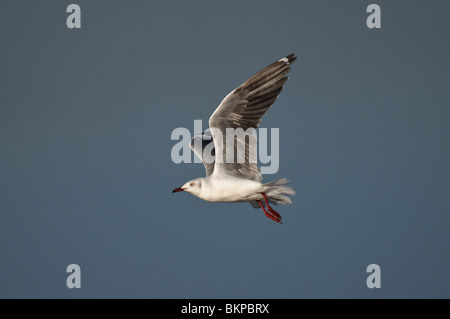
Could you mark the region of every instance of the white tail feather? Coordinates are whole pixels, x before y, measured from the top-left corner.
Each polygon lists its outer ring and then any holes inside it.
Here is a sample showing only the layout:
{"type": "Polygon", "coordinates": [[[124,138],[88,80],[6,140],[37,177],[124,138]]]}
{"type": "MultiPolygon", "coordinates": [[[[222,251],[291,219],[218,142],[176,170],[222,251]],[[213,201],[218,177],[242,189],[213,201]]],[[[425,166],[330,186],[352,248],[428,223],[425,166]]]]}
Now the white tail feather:
{"type": "Polygon", "coordinates": [[[288,195],[292,196],[296,194],[293,188],[289,186],[284,186],[290,182],[285,178],[283,178],[276,181],[270,182],[263,185],[266,189],[265,192],[269,202],[276,204],[276,205],[281,204],[285,205],[288,204],[292,204],[292,202],[288,195]]]}

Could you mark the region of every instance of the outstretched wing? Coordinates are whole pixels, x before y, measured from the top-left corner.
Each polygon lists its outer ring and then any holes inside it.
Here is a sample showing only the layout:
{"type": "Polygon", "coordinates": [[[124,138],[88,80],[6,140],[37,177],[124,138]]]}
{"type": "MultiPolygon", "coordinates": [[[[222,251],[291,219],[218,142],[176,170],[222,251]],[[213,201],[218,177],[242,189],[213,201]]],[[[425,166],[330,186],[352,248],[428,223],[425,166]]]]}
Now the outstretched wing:
{"type": "MultiPolygon", "coordinates": [[[[252,160],[249,151],[251,146],[256,148],[257,140],[255,135],[239,136],[227,136],[226,129],[230,128],[234,129],[241,128],[245,131],[250,128],[256,130],[264,115],[275,101],[282,90],[284,84],[288,79],[287,75],[290,70],[290,66],[296,59],[293,53],[275,62],[262,70],[253,76],[237,88],[227,95],[209,119],[209,125],[212,132],[216,152],[216,156],[223,156],[222,161],[216,158],[215,173],[235,176],[258,181],[262,180],[261,174],[257,165],[256,160],[252,160]],[[226,152],[227,138],[234,138],[234,160],[231,164],[226,158],[226,152]],[[237,147],[245,147],[245,154],[237,151],[237,147]],[[220,130],[222,137],[220,138],[215,130],[220,130]]],[[[229,141],[230,145],[233,141],[229,141]]]]}
{"type": "Polygon", "coordinates": [[[214,170],[214,162],[215,162],[214,158],[215,154],[214,145],[211,133],[207,130],[201,134],[196,135],[191,139],[190,147],[197,156],[201,159],[206,171],[206,177],[212,174],[214,170]]]}

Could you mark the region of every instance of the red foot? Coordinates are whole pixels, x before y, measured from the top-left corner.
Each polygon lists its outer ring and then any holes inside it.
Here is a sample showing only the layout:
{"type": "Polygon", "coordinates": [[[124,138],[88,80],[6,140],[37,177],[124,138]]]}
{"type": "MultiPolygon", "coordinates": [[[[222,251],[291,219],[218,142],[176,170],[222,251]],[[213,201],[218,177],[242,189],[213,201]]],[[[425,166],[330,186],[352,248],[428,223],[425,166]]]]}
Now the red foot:
{"type": "MultiPolygon", "coordinates": [[[[261,201],[258,201],[258,202],[260,206],[263,210],[266,216],[272,220],[281,224],[282,224],[281,220],[282,219],[278,217],[274,215],[273,215],[266,211],[261,201]]],[[[278,212],[277,214],[279,215],[278,212]]]]}
{"type": "Polygon", "coordinates": [[[265,193],[260,193],[263,195],[264,199],[264,200],[269,211],[270,212],[276,216],[277,218],[281,220],[282,219],[281,215],[277,212],[271,207],[270,206],[269,204],[265,193]]]}

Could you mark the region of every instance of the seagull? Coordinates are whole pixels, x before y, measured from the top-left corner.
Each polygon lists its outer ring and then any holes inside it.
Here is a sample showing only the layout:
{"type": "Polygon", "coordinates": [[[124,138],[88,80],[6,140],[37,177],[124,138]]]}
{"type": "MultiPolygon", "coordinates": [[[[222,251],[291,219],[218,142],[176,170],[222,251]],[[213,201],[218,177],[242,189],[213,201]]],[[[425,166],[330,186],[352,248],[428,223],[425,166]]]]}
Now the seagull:
{"type": "Polygon", "coordinates": [[[281,224],[283,219],[280,214],[268,204],[293,204],[288,195],[295,195],[293,188],[285,185],[290,182],[285,178],[262,184],[262,175],[256,161],[251,161],[249,157],[249,150],[252,145],[256,145],[257,141],[256,136],[252,135],[231,137],[225,133],[227,128],[236,129],[257,129],[264,115],[273,104],[282,90],[285,83],[288,79],[287,74],[290,70],[290,65],[297,59],[293,53],[268,66],[251,77],[241,85],[232,91],[225,97],[209,119],[209,132],[206,131],[192,139],[190,146],[193,151],[203,162],[207,177],[190,180],[181,187],[175,188],[172,193],[184,191],[210,202],[248,202],[255,208],[260,208],[269,219],[281,224]],[[245,146],[245,155],[233,155],[233,161],[224,161],[227,149],[222,153],[217,152],[224,149],[227,139],[233,138],[234,147],[245,146]],[[206,148],[210,150],[211,159],[206,158],[206,148]],[[223,158],[219,157],[221,153],[223,158]]]}

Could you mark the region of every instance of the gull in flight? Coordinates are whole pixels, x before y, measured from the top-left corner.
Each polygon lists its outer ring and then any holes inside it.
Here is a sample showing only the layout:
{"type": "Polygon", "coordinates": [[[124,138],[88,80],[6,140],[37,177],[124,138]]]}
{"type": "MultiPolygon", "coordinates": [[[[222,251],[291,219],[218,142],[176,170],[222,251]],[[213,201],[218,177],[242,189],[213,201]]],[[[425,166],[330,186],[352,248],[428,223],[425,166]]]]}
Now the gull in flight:
{"type": "Polygon", "coordinates": [[[273,104],[282,90],[285,83],[288,79],[287,74],[290,70],[290,66],[296,59],[293,53],[264,68],[226,96],[211,116],[209,120],[210,131],[193,137],[190,145],[195,154],[202,160],[206,171],[206,177],[192,180],[173,190],[172,193],[186,191],[204,200],[212,202],[248,202],[255,208],[261,208],[267,217],[280,224],[283,217],[268,204],[292,204],[288,195],[295,195],[293,188],[286,185],[289,181],[285,178],[262,184],[262,176],[256,160],[252,160],[250,149],[258,143],[255,135],[240,136],[224,134],[229,129],[256,130],[264,115],[273,104]],[[244,147],[245,153],[233,151],[229,161],[229,153],[227,139],[232,142],[235,148],[244,147]],[[209,148],[212,159],[206,157],[206,148],[209,148]]]}

